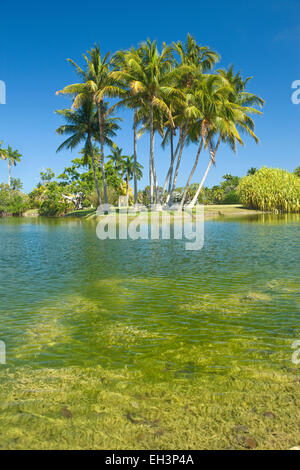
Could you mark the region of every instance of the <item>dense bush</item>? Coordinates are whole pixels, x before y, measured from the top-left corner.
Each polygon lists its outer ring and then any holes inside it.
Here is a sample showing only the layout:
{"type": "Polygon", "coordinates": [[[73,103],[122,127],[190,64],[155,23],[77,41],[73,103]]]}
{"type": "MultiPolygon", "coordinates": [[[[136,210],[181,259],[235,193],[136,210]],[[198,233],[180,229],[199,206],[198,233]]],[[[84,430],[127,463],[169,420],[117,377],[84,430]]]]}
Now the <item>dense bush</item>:
{"type": "Polygon", "coordinates": [[[44,199],[43,198],[45,190],[45,186],[42,186],[40,183],[37,188],[33,189],[33,191],[29,193],[30,209],[39,209],[44,199]]]}
{"type": "Polygon", "coordinates": [[[18,190],[11,188],[5,184],[0,184],[0,216],[11,215],[22,215],[29,207],[29,200],[27,195],[18,190]]]}
{"type": "Polygon", "coordinates": [[[222,202],[222,204],[229,204],[227,205],[234,204],[238,204],[240,203],[240,199],[239,194],[235,191],[237,190],[233,190],[224,195],[222,202]]]}
{"type": "MultiPolygon", "coordinates": [[[[112,205],[117,206],[118,205],[119,197],[121,194],[121,190],[120,188],[117,190],[112,187],[108,187],[107,189],[108,203],[112,205]]],[[[97,208],[99,204],[98,196],[96,190],[95,190],[90,193],[91,194],[86,194],[86,204],[84,204],[88,207],[92,205],[95,208],[97,208]]],[[[100,194],[102,199],[102,204],[104,201],[104,192],[102,187],[100,190],[100,194]]]]}
{"type": "MultiPolygon", "coordinates": [[[[223,180],[220,185],[216,185],[211,188],[203,187],[199,195],[198,199],[198,203],[207,205],[218,204],[239,204],[240,200],[239,196],[236,191],[236,189],[239,183],[239,177],[228,174],[223,176],[223,180]]],[[[188,202],[192,200],[198,188],[198,183],[194,183],[189,186],[187,193],[186,200],[188,202]]],[[[183,194],[184,188],[177,188],[174,194],[173,198],[174,202],[180,202],[183,194]]]]}
{"type": "Polygon", "coordinates": [[[62,196],[65,190],[65,188],[61,186],[56,182],[51,182],[40,188],[39,187],[41,195],[39,213],[42,216],[57,216],[62,215],[74,208],[73,204],[65,200],[62,196]]]}
{"type": "Polygon", "coordinates": [[[242,203],[247,207],[277,213],[282,212],[300,212],[300,179],[295,175],[284,170],[278,169],[274,169],[263,167],[253,175],[242,178],[238,187],[238,191],[242,203]]]}
{"type": "MultiPolygon", "coordinates": [[[[81,171],[83,164],[83,159],[76,159],[72,161],[73,165],[69,168],[65,168],[64,173],[57,178],[61,181],[53,181],[55,174],[51,169],[47,169],[46,172],[41,172],[41,181],[33,191],[29,195],[30,207],[39,209],[40,216],[59,216],[71,211],[75,210],[75,204],[63,197],[63,195],[70,196],[80,193],[84,194],[83,207],[87,208],[91,206],[98,207],[98,198],[95,186],[93,171],[90,168],[87,172],[81,171]]],[[[108,202],[114,205],[118,204],[119,195],[122,194],[122,188],[125,184],[121,177],[118,176],[114,167],[108,164],[107,171],[107,185],[108,202]]],[[[102,180],[102,175],[98,169],[98,177],[102,201],[104,201],[104,194],[102,180]]]]}

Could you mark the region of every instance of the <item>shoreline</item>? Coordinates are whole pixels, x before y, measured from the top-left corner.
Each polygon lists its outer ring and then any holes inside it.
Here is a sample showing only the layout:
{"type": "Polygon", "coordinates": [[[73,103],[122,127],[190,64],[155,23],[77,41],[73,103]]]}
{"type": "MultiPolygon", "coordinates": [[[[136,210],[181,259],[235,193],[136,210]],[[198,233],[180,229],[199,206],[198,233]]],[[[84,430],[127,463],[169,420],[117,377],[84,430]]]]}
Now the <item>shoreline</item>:
{"type": "MultiPolygon", "coordinates": [[[[204,205],[204,221],[210,220],[237,219],[252,216],[282,216],[299,215],[299,212],[291,213],[280,213],[276,214],[272,212],[252,209],[244,207],[240,204],[233,205],[204,205]]],[[[72,211],[66,214],[59,216],[39,216],[38,209],[31,209],[26,211],[23,215],[17,216],[7,215],[0,217],[0,219],[15,218],[24,218],[61,219],[65,219],[69,218],[74,219],[80,219],[92,221],[99,221],[104,217],[101,215],[97,215],[97,210],[89,208],[87,209],[72,211]]],[[[153,215],[158,216],[161,220],[161,215],[167,213],[163,211],[153,211],[122,213],[116,211],[110,214],[117,214],[118,218],[126,215],[130,221],[138,216],[139,216],[141,221],[148,219],[153,215]]],[[[182,219],[183,212],[169,211],[171,221],[182,219]]],[[[193,211],[193,216],[196,214],[193,211]]]]}
{"type": "MultiPolygon", "coordinates": [[[[266,214],[266,212],[261,211],[252,209],[248,209],[239,204],[235,205],[208,205],[204,206],[204,220],[216,219],[222,217],[226,218],[231,217],[240,217],[252,215],[257,215],[266,214]]],[[[73,217],[78,218],[82,218],[88,220],[100,220],[102,217],[96,214],[96,209],[92,213],[90,209],[86,210],[78,211],[71,212],[63,216],[63,218],[73,217]]],[[[182,218],[182,213],[172,212],[171,210],[170,217],[174,220],[182,218]]],[[[164,212],[154,212],[149,211],[144,213],[144,219],[148,218],[152,214],[160,215],[164,212]]],[[[137,214],[141,215],[141,212],[136,214],[132,213],[128,213],[128,218],[135,218],[137,214]]],[[[122,214],[118,213],[117,214],[122,216],[122,214]]]]}

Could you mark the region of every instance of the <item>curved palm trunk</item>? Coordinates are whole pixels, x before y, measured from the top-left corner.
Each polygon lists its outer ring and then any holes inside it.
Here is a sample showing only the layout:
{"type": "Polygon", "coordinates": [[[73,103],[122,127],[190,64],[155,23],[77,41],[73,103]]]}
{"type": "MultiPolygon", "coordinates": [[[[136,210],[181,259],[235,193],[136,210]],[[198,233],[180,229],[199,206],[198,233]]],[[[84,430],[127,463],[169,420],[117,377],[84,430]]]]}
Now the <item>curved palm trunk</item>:
{"type": "Polygon", "coordinates": [[[101,197],[100,193],[98,180],[96,172],[96,168],[94,154],[91,140],[90,136],[88,137],[91,150],[91,155],[93,171],[95,183],[97,195],[98,196],[99,204],[101,204],[101,197]]]}
{"type": "Polygon", "coordinates": [[[127,208],[129,204],[129,175],[127,172],[126,179],[126,190],[127,204],[127,208]]]}
{"type": "Polygon", "coordinates": [[[137,180],[137,112],[135,108],[134,113],[134,203],[136,204],[138,203],[138,199],[137,180]]]}
{"type": "Polygon", "coordinates": [[[220,135],[217,145],[215,149],[213,149],[211,145],[210,148],[210,160],[203,177],[200,183],[196,193],[192,201],[189,205],[189,208],[193,208],[195,205],[198,199],[199,195],[201,191],[210,169],[213,163],[214,165],[215,161],[215,157],[221,141],[221,137],[220,135]]]}
{"type": "Polygon", "coordinates": [[[10,160],[8,160],[9,177],[8,181],[8,185],[10,188],[11,184],[11,167],[12,165],[10,160]]]}
{"type": "Polygon", "coordinates": [[[149,166],[150,186],[150,204],[153,204],[153,192],[154,172],[154,138],[153,117],[153,105],[151,101],[150,104],[150,110],[149,108],[150,114],[150,153],[149,166]]]}
{"type": "Polygon", "coordinates": [[[192,201],[189,205],[188,207],[192,209],[195,205],[198,199],[198,198],[203,186],[213,162],[211,158],[207,167],[203,177],[195,195],[192,201]]]}
{"type": "Polygon", "coordinates": [[[191,180],[198,165],[200,154],[202,150],[203,146],[203,139],[201,139],[201,142],[199,146],[194,164],[188,179],[185,187],[184,190],[183,196],[180,204],[179,209],[181,211],[184,205],[184,204],[188,190],[191,180]]]}
{"type": "Polygon", "coordinates": [[[173,135],[172,133],[170,138],[171,148],[171,154],[170,165],[168,169],[168,173],[167,173],[163,187],[163,193],[165,192],[168,182],[169,184],[168,192],[170,192],[171,182],[172,184],[173,167],[175,158],[177,154],[177,151],[174,156],[173,145],[173,135]]]}
{"type": "Polygon", "coordinates": [[[155,165],[153,161],[153,172],[154,180],[155,196],[155,203],[158,203],[159,202],[158,195],[158,182],[156,172],[155,165]]]}
{"type": "MultiPolygon", "coordinates": [[[[171,147],[171,162],[170,167],[169,182],[168,191],[170,194],[172,186],[173,172],[174,162],[175,158],[174,157],[173,140],[173,130],[171,129],[170,145],[171,147]]],[[[177,155],[177,152],[176,153],[177,155]]]]}
{"type": "Polygon", "coordinates": [[[171,157],[170,164],[166,178],[163,187],[161,197],[161,204],[162,202],[162,198],[166,190],[167,184],[169,183],[168,188],[168,192],[167,199],[169,194],[170,196],[172,185],[173,172],[174,164],[181,141],[180,137],[174,154],[173,143],[173,133],[172,131],[170,140],[171,146],[171,157]]]}
{"type": "Polygon", "coordinates": [[[101,110],[101,103],[99,103],[98,106],[98,113],[99,127],[100,139],[101,159],[101,166],[103,181],[104,199],[104,203],[108,205],[107,189],[106,176],[104,162],[104,129],[103,116],[101,110]]]}
{"type": "Polygon", "coordinates": [[[183,134],[178,157],[175,171],[174,178],[171,191],[167,198],[167,202],[170,206],[172,203],[172,196],[175,189],[178,175],[179,171],[180,164],[182,156],[184,145],[187,136],[188,128],[188,123],[189,121],[187,120],[183,134]]]}

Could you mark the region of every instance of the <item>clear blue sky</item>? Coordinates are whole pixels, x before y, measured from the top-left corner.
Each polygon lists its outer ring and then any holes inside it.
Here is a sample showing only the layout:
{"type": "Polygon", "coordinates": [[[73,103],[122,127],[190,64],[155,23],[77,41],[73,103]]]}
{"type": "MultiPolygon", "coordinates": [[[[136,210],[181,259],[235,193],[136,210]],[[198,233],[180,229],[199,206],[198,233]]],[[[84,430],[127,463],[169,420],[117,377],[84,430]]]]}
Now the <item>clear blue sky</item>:
{"type": "MultiPolygon", "coordinates": [[[[291,85],[294,80],[300,80],[300,0],[234,0],[209,2],[200,0],[192,0],[188,2],[153,0],[149,2],[117,2],[54,0],[45,4],[39,1],[24,2],[1,0],[0,52],[0,80],[5,80],[7,87],[7,105],[0,105],[0,139],[18,149],[23,155],[23,160],[13,171],[13,176],[21,178],[27,192],[38,183],[40,171],[50,166],[58,175],[76,154],[68,152],[56,154],[56,149],[62,140],[54,132],[61,123],[59,117],[54,114],[55,110],[66,106],[69,102],[66,98],[54,96],[57,90],[77,80],[72,68],[66,61],[67,56],[80,62],[82,53],[91,48],[95,42],[101,42],[103,52],[129,48],[148,38],[169,42],[185,39],[187,32],[193,34],[198,42],[215,49],[222,55],[221,66],[227,66],[231,63],[246,76],[253,76],[251,91],[257,93],[267,101],[263,117],[258,117],[256,131],[261,140],[259,147],[247,139],[245,148],[240,148],[236,157],[229,149],[222,147],[217,157],[217,166],[212,171],[206,183],[210,186],[218,182],[225,173],[244,175],[249,167],[267,165],[292,170],[300,164],[299,135],[300,107],[291,103],[291,85]]],[[[124,121],[116,142],[123,149],[125,154],[132,153],[132,124],[130,112],[121,112],[124,121]]],[[[170,154],[162,152],[157,136],[156,153],[157,172],[161,183],[164,178],[170,154]]],[[[191,146],[185,150],[183,164],[177,185],[183,185],[196,150],[191,146]]],[[[149,150],[147,134],[139,142],[139,158],[147,171],[149,150]]],[[[209,158],[205,153],[194,181],[198,181],[209,158]]],[[[6,163],[0,161],[0,182],[7,179],[6,163]]],[[[141,186],[148,183],[146,173],[141,186]]]]}

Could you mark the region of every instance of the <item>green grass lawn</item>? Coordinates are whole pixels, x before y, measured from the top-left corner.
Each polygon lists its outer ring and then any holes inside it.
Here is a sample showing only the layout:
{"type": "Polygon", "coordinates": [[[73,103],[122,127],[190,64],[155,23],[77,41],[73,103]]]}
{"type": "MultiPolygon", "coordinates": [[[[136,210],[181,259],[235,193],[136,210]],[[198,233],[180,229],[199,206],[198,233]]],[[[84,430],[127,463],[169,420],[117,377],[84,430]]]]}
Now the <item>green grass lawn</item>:
{"type": "Polygon", "coordinates": [[[96,214],[96,209],[92,208],[93,209],[89,208],[88,209],[78,210],[72,211],[65,215],[65,217],[72,217],[83,218],[96,214]]]}
{"type": "MultiPolygon", "coordinates": [[[[228,217],[248,215],[261,213],[260,211],[252,210],[245,208],[239,204],[235,205],[208,205],[204,207],[205,214],[205,218],[216,218],[221,216],[228,217]]],[[[86,209],[74,211],[67,213],[65,217],[91,218],[96,218],[96,209],[92,209],[88,208],[90,209],[86,209]]],[[[176,214],[176,212],[172,211],[171,214],[176,214]]]]}

